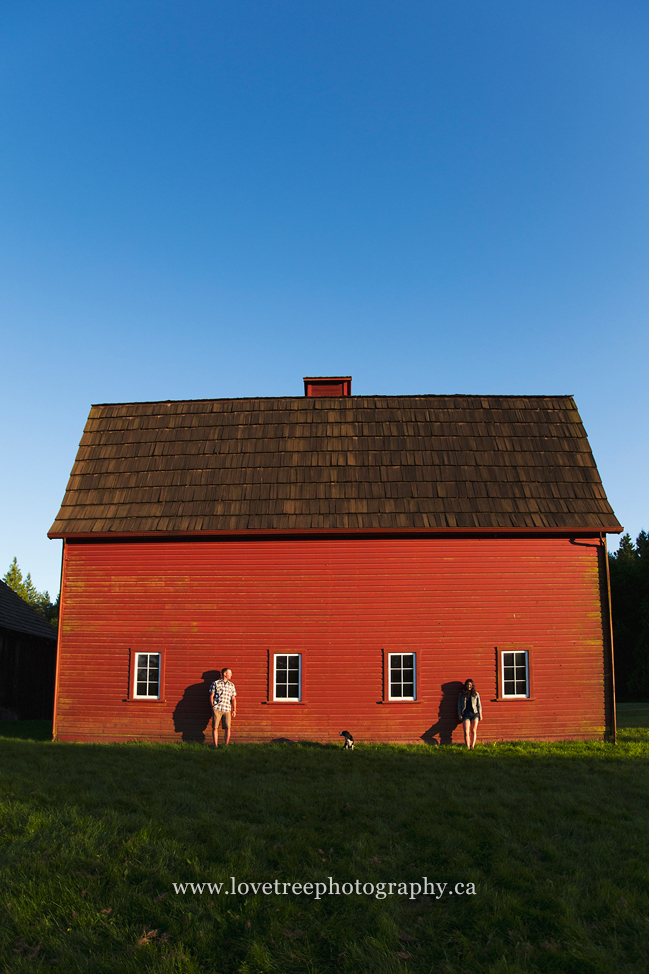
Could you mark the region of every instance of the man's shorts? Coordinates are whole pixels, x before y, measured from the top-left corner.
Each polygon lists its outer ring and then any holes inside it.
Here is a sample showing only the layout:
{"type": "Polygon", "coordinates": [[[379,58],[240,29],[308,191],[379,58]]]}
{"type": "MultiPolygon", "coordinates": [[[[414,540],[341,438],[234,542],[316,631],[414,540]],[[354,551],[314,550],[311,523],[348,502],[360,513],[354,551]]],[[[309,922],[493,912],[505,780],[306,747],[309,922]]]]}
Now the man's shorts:
{"type": "Polygon", "coordinates": [[[221,723],[221,719],[223,719],[222,725],[224,729],[229,729],[231,725],[231,711],[223,712],[213,709],[213,729],[217,729],[221,723]]]}

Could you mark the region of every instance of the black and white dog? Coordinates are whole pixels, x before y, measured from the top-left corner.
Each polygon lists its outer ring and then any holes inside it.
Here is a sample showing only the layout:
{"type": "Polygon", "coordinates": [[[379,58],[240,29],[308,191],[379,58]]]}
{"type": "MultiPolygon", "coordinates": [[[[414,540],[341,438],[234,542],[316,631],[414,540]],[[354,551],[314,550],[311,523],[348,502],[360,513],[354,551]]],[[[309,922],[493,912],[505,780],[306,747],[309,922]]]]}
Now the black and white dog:
{"type": "Polygon", "coordinates": [[[348,731],[345,730],[340,732],[339,736],[344,736],[345,740],[343,749],[354,749],[354,740],[352,736],[348,731]]]}

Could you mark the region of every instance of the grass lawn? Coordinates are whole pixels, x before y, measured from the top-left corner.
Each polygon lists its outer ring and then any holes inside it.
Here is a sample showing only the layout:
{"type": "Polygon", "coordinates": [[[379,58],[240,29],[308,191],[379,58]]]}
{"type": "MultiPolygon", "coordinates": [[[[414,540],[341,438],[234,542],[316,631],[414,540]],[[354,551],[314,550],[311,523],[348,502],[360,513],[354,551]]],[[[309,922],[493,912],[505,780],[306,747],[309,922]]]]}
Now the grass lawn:
{"type": "Polygon", "coordinates": [[[139,971],[214,974],[272,972],[370,974],[382,972],[522,974],[526,972],[646,972],[649,968],[649,869],[647,864],[649,777],[649,704],[620,706],[621,743],[499,744],[476,749],[359,745],[354,752],[315,744],[235,745],[217,752],[199,745],[106,745],[49,743],[47,726],[0,725],[0,971],[124,972],[139,971]],[[297,891],[229,895],[233,875],[239,883],[329,883],[372,884],[375,894],[305,895],[297,891]],[[174,893],[173,883],[225,883],[221,893],[174,893]],[[405,894],[375,895],[379,883],[408,884],[405,894]],[[417,891],[423,876],[446,887],[426,896],[417,891]]]}

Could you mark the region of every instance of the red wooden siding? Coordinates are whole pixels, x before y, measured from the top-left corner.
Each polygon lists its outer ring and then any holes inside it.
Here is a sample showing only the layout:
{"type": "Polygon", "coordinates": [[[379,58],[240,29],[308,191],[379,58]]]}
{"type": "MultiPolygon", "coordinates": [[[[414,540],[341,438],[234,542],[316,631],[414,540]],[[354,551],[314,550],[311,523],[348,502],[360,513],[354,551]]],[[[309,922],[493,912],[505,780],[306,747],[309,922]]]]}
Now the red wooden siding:
{"type": "MultiPolygon", "coordinates": [[[[229,664],[239,693],[239,714],[234,722],[234,740],[304,739],[337,740],[339,730],[349,729],[357,740],[414,741],[423,738],[449,740],[457,699],[456,681],[474,678],[484,705],[480,739],[602,737],[605,729],[604,647],[599,544],[537,537],[501,539],[300,539],[66,543],[55,734],[62,740],[201,739],[210,719],[207,690],[214,671],[229,664]],[[496,648],[530,650],[533,700],[497,701],[496,648]],[[131,651],[164,653],[164,701],[129,701],[129,655],[131,651]],[[303,686],[300,704],[269,702],[269,660],[276,653],[302,653],[303,686]],[[389,652],[417,653],[417,702],[384,703],[384,667],[389,652]]],[[[451,733],[454,741],[462,739],[459,726],[451,733]]]]}

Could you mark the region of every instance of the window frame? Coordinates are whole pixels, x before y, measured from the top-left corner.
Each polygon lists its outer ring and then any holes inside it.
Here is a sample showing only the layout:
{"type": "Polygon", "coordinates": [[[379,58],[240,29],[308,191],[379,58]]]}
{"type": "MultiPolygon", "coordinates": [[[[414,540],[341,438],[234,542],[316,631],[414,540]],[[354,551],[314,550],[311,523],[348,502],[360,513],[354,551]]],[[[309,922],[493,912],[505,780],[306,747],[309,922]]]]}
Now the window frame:
{"type": "Polygon", "coordinates": [[[160,650],[136,650],[130,649],[130,662],[129,689],[128,702],[147,703],[164,703],[164,681],[165,659],[164,651],[160,650]],[[141,695],[137,693],[137,682],[138,658],[141,656],[155,656],[158,655],[158,692],[157,696],[149,695],[141,695]]]}
{"type": "MultiPolygon", "coordinates": [[[[516,646],[499,649],[498,669],[497,670],[498,678],[497,699],[505,701],[523,701],[532,699],[532,668],[531,664],[532,656],[530,649],[526,647],[516,646]],[[504,672],[505,662],[505,655],[510,653],[517,654],[525,654],[526,691],[524,694],[514,693],[505,693],[505,676],[504,672]]],[[[517,666],[516,659],[514,659],[514,668],[517,666]]],[[[514,682],[516,682],[516,676],[514,676],[514,682]]]]}
{"type": "Polygon", "coordinates": [[[303,695],[303,687],[304,673],[303,656],[302,652],[281,652],[272,654],[271,681],[271,692],[270,699],[272,703],[285,704],[299,704],[304,702],[303,695]],[[297,657],[299,662],[298,669],[298,697],[277,697],[277,661],[279,657],[297,657]]]}
{"type": "MultiPolygon", "coordinates": [[[[388,651],[386,654],[387,660],[385,679],[385,701],[389,703],[416,703],[418,699],[417,692],[418,689],[417,684],[418,668],[417,651],[397,652],[388,651]],[[392,658],[396,656],[413,656],[413,696],[393,696],[391,675],[392,671],[392,658]]],[[[402,678],[401,683],[403,687],[403,663],[401,669],[402,678]]]]}

